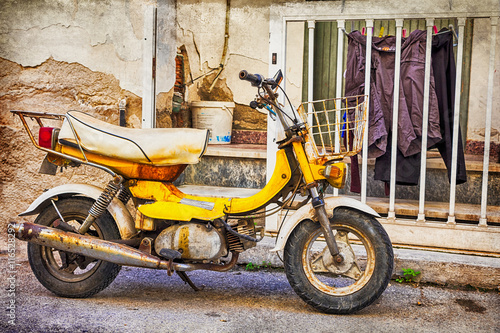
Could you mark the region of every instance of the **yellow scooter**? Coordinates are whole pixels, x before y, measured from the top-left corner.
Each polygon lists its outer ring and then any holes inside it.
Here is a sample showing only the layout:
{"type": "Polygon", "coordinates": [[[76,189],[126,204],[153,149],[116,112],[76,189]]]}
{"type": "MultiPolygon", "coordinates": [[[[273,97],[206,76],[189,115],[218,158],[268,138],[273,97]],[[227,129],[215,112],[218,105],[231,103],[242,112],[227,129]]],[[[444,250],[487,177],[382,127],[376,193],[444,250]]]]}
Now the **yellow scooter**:
{"type": "Polygon", "coordinates": [[[249,106],[268,110],[279,128],[276,139],[278,147],[274,172],[268,184],[256,194],[247,198],[198,197],[181,192],[173,183],[188,165],[197,163],[206,150],[209,134],[208,130],[170,128],[166,129],[134,129],[115,126],[81,112],[69,111],[65,115],[24,111],[11,111],[20,118],[34,145],[47,154],[40,171],[53,174],[58,167],[89,165],[105,171],[113,176],[105,189],[83,184],[67,184],[53,188],[40,195],[21,216],[38,215],[34,223],[13,223],[8,226],[18,239],[28,241],[29,262],[36,277],[48,290],[63,297],[88,297],[106,288],[116,277],[122,265],[166,270],[169,276],[175,272],[194,289],[198,290],[185,272],[200,269],[226,272],[237,263],[239,253],[255,246],[265,233],[254,225],[254,218],[276,212],[281,209],[295,209],[294,214],[282,223],[273,251],[283,251],[286,275],[292,287],[303,300],[317,309],[327,313],[344,314],[358,311],[375,301],[387,287],[392,273],[393,255],[391,243],[388,236],[376,218],[378,214],[368,206],[352,198],[324,195],[327,186],[343,188],[347,169],[342,159],[360,152],[367,114],[365,95],[304,103],[295,111],[290,103],[288,114],[277,100],[282,76],[280,71],[274,78],[265,79],[260,75],[241,71],[239,77],[258,88],[258,96],[249,106]],[[34,118],[39,126],[38,141],[26,121],[34,118]],[[60,127],[46,124],[63,121],[60,127]],[[296,199],[298,194],[306,198],[299,203],[296,199]]]}

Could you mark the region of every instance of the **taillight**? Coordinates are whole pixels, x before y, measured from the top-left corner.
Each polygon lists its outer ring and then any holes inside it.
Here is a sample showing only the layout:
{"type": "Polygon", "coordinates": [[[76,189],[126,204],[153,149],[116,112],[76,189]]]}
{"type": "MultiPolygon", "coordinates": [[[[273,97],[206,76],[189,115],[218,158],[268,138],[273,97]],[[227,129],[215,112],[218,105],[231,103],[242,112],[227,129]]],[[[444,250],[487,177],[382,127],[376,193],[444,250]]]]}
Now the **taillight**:
{"type": "Polygon", "coordinates": [[[56,142],[59,129],[51,127],[41,127],[39,131],[39,146],[49,149],[54,149],[56,142]]]}

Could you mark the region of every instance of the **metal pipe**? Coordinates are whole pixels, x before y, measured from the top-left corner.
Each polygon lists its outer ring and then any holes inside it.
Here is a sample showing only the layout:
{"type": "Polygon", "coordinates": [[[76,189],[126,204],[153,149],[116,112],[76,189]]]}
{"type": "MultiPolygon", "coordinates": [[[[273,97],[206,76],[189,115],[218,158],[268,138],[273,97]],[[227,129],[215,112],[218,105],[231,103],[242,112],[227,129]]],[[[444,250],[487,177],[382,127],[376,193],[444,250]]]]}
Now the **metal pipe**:
{"type": "Polygon", "coordinates": [[[362,165],[361,188],[361,202],[366,204],[367,198],[367,172],[368,150],[368,143],[369,121],[370,99],[371,65],[372,39],[372,30],[374,22],[371,18],[370,20],[366,20],[367,36],[365,70],[365,89],[364,93],[367,97],[366,104],[367,112],[366,121],[364,129],[363,145],[362,156],[362,165]]]}
{"type": "MultiPolygon", "coordinates": [[[[337,59],[336,87],[336,97],[339,104],[334,106],[336,109],[335,114],[336,120],[336,124],[339,124],[341,120],[341,116],[340,114],[342,107],[341,103],[342,93],[343,71],[343,64],[344,42],[345,20],[337,20],[338,34],[337,59]]],[[[340,138],[341,134],[339,130],[335,129],[335,152],[338,153],[340,152],[340,145],[341,147],[340,138]]],[[[334,196],[338,196],[339,192],[338,188],[334,188],[334,196]]]]}
{"type": "MultiPolygon", "coordinates": [[[[312,21],[307,21],[308,33],[308,82],[307,101],[312,102],[314,99],[314,89],[313,91],[314,85],[314,44],[315,24],[315,20],[310,20],[312,21]]],[[[313,104],[308,102],[308,117],[307,121],[310,126],[314,125],[313,124],[313,104]]]]}
{"type": "MultiPolygon", "coordinates": [[[[481,214],[479,222],[479,226],[487,226],[487,217],[486,213],[487,207],[488,182],[489,160],[491,137],[491,124],[492,112],[493,90],[494,83],[495,61],[496,54],[495,53],[498,21],[498,17],[490,17],[491,28],[490,47],[489,71],[488,78],[487,101],[486,109],[485,130],[484,152],[483,163],[482,189],[481,204],[481,214]]],[[[456,132],[457,128],[453,128],[456,132]]]]}
{"type": "Polygon", "coordinates": [[[434,25],[434,19],[427,19],[426,22],[427,29],[426,44],[425,71],[424,76],[424,86],[423,109],[421,156],[420,186],[419,205],[419,211],[417,221],[421,222],[425,222],[425,200],[426,178],[426,171],[428,132],[429,108],[430,84],[431,61],[432,41],[432,29],[434,25]]]}
{"type": "MultiPolygon", "coordinates": [[[[71,233],[49,227],[31,223],[14,223],[12,227],[15,231],[16,238],[36,244],[53,248],[58,250],[70,252],[114,263],[120,265],[169,270],[169,261],[160,258],[126,245],[89,236],[71,233]]],[[[238,255],[233,252],[231,260],[228,264],[223,265],[213,264],[198,264],[172,263],[171,268],[177,271],[189,271],[203,269],[203,270],[224,271],[231,269],[236,263],[238,255]]]]}
{"type": "Polygon", "coordinates": [[[209,89],[209,93],[211,93],[225,65],[227,57],[228,44],[229,36],[230,11],[230,0],[226,0],[226,10],[225,29],[224,42],[223,51],[219,68],[218,72],[211,85],[209,89]]]}
{"type": "Polygon", "coordinates": [[[450,185],[450,195],[449,214],[447,223],[451,224],[455,224],[456,183],[457,171],[458,143],[459,122],[460,112],[460,103],[462,84],[462,69],[464,37],[464,27],[467,19],[463,18],[458,18],[459,32],[459,37],[457,49],[456,74],[454,110],[453,134],[452,143],[452,163],[450,185]]]}
{"type": "Polygon", "coordinates": [[[396,43],[395,66],[394,84],[393,105],[392,141],[391,152],[390,187],[390,195],[389,206],[388,219],[395,219],[395,203],[396,181],[396,172],[397,150],[398,128],[400,85],[400,75],[401,55],[402,35],[403,19],[396,19],[396,43]]]}

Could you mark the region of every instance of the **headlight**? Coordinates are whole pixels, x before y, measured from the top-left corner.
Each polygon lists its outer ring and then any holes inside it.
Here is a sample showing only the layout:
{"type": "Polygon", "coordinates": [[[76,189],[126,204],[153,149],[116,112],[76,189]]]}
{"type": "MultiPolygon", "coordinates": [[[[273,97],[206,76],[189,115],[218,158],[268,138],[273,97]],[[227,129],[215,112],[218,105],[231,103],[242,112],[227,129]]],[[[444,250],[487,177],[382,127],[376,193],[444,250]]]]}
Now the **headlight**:
{"type": "Polygon", "coordinates": [[[326,178],[330,185],[336,188],[344,188],[347,172],[347,168],[346,164],[342,162],[338,162],[333,164],[327,165],[324,170],[319,172],[326,178]]]}

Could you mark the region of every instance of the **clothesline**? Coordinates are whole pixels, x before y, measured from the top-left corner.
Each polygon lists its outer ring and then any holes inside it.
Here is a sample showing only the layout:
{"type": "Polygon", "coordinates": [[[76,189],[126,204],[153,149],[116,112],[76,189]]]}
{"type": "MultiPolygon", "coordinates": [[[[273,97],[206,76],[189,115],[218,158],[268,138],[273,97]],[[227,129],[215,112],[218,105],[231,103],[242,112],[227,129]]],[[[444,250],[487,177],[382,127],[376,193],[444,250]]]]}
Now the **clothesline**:
{"type": "MultiPolygon", "coordinates": [[[[458,39],[458,35],[455,30],[453,25],[449,25],[449,30],[435,33],[432,35],[437,35],[447,33],[453,33],[453,34],[457,41],[458,39]]],[[[346,28],[341,28],[341,30],[347,37],[348,35],[348,34],[345,29],[346,28]]],[[[434,27],[436,27],[435,25],[434,27]]]]}

